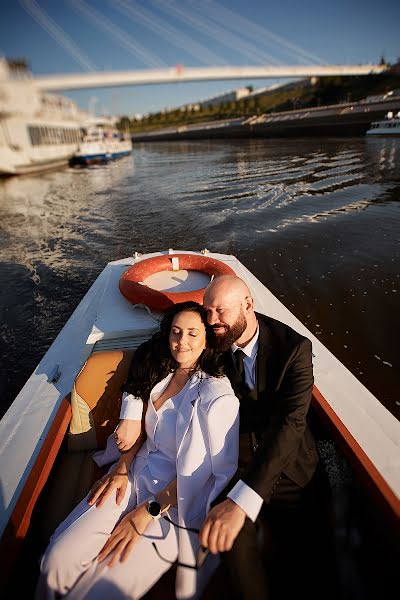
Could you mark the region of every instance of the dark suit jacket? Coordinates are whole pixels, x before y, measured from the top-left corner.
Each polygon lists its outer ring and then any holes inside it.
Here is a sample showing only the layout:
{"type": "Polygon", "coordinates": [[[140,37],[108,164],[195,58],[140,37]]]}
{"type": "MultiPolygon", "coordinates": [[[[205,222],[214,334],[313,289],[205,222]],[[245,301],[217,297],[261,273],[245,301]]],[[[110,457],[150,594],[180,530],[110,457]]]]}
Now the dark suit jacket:
{"type": "Polygon", "coordinates": [[[231,488],[237,479],[241,479],[259,494],[265,502],[269,502],[275,485],[283,474],[301,487],[305,486],[310,480],[315,471],[319,458],[314,439],[307,422],[307,415],[311,400],[313,384],[312,348],[310,340],[302,336],[284,323],[257,313],[259,328],[259,342],[256,360],[257,399],[251,398],[242,383],[234,366],[231,351],[226,353],[225,370],[240,401],[240,412],[241,432],[255,431],[259,445],[253,458],[247,466],[245,472],[238,473],[231,483],[231,488]]]}

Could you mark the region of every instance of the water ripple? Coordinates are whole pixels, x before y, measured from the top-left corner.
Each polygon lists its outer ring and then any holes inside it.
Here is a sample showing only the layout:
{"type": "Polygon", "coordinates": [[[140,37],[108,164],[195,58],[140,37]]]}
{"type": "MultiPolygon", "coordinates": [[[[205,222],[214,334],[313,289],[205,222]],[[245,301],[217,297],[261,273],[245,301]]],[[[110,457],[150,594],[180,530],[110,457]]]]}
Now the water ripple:
{"type": "Polygon", "coordinates": [[[194,142],[136,144],[132,158],[89,169],[71,169],[35,177],[15,178],[0,182],[0,307],[1,311],[0,342],[4,348],[2,408],[11,400],[96,276],[108,261],[141,252],[150,252],[165,248],[211,250],[235,254],[359,376],[393,409],[393,399],[400,384],[398,351],[393,330],[398,315],[399,263],[400,141],[352,139],[198,141],[194,142]]]}

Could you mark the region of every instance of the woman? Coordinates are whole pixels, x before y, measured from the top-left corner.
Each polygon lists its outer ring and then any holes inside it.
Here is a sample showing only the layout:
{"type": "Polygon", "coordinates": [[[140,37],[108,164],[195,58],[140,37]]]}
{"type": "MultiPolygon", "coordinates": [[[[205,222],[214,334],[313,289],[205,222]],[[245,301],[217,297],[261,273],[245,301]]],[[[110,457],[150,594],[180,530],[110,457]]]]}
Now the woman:
{"type": "Polygon", "coordinates": [[[208,331],[205,309],[194,301],[175,305],[163,316],[159,330],[137,353],[125,389],[148,402],[145,418],[146,440],[135,457],[135,447],[123,454],[107,475],[96,484],[89,494],[56,530],[44,555],[36,595],[37,599],[52,598],[59,594],[71,600],[140,599],[177,559],[176,593],[178,598],[197,598],[217,564],[216,557],[210,554],[201,567],[199,559],[202,555],[197,534],[214,498],[219,494],[236,471],[238,458],[239,406],[228,379],[222,375],[219,356],[207,345],[208,331]]]}

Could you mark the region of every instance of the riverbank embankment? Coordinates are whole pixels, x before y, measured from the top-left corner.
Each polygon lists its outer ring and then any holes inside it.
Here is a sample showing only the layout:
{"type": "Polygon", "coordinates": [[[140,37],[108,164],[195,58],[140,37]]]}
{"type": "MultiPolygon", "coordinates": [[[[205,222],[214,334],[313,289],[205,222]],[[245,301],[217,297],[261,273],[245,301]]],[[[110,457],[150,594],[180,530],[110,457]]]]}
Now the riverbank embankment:
{"type": "Polygon", "coordinates": [[[199,124],[165,128],[150,132],[133,134],[132,138],[134,142],[206,139],[244,138],[255,137],[295,137],[324,136],[361,136],[365,134],[372,121],[382,119],[388,111],[397,112],[400,108],[400,95],[372,102],[364,100],[357,102],[265,114],[257,116],[215,121],[199,124]]]}

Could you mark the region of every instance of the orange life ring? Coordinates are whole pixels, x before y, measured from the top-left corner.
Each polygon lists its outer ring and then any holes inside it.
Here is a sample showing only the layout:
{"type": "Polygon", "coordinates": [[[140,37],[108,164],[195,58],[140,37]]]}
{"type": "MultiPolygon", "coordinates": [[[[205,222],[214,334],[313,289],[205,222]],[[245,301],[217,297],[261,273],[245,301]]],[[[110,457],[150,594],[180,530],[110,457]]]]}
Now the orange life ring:
{"type": "Polygon", "coordinates": [[[211,276],[217,276],[226,274],[235,275],[234,271],[226,264],[218,260],[203,255],[187,254],[172,254],[157,256],[142,260],[125,270],[119,279],[119,288],[123,296],[130,302],[134,304],[144,304],[151,309],[162,312],[174,304],[190,300],[202,303],[204,294],[205,288],[183,292],[161,291],[153,289],[142,283],[149,276],[161,271],[172,271],[177,269],[173,267],[173,259],[178,259],[179,263],[178,269],[199,271],[211,276]]]}

